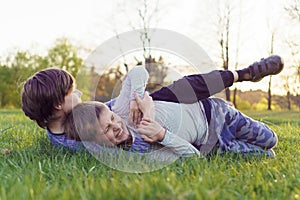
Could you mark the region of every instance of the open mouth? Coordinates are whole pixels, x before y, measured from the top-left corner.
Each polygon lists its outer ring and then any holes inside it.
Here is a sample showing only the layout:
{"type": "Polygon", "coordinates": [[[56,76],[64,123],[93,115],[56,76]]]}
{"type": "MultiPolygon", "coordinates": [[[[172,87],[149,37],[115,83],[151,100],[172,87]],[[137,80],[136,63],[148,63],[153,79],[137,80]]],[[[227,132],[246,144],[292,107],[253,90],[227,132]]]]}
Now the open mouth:
{"type": "Polygon", "coordinates": [[[117,133],[116,138],[116,139],[121,140],[125,132],[124,133],[125,129],[124,125],[125,124],[121,123],[121,130],[117,133]]]}
{"type": "Polygon", "coordinates": [[[124,131],[123,130],[119,132],[116,136],[117,139],[121,139],[124,133],[124,131]]]}

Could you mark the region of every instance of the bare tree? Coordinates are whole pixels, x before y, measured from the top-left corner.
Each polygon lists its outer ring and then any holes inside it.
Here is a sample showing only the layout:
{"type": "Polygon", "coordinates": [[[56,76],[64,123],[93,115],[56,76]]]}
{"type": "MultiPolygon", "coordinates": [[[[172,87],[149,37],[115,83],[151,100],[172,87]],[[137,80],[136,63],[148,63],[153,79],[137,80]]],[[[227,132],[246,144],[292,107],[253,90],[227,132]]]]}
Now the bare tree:
{"type": "MultiPolygon", "coordinates": [[[[237,70],[239,65],[239,61],[240,39],[240,32],[242,17],[242,1],[239,1],[239,11],[237,27],[238,27],[237,31],[236,40],[235,59],[235,70],[237,70]]],[[[233,94],[233,104],[236,108],[238,107],[237,102],[236,95],[237,97],[237,87],[235,86],[233,94]]]]}
{"type": "MultiPolygon", "coordinates": [[[[232,12],[232,8],[231,4],[226,1],[224,1],[225,5],[222,7],[220,7],[224,5],[220,4],[219,3],[219,8],[217,16],[218,18],[217,22],[218,34],[218,42],[221,48],[221,52],[222,66],[224,70],[228,70],[229,68],[229,57],[230,59],[229,52],[229,46],[230,42],[229,41],[229,37],[231,29],[230,30],[231,21],[232,15],[231,17],[232,12]]],[[[225,89],[226,100],[230,102],[230,92],[229,88],[225,89]]]]}
{"type": "MultiPolygon", "coordinates": [[[[293,95],[298,96],[299,96],[300,92],[300,58],[299,60],[300,52],[300,45],[295,42],[294,40],[290,41],[291,40],[286,40],[287,45],[288,45],[291,52],[292,61],[291,62],[291,68],[289,76],[290,82],[290,91],[293,95]]],[[[300,103],[298,106],[299,106],[300,109],[300,103]]]]}
{"type": "Polygon", "coordinates": [[[154,58],[153,57],[151,53],[151,40],[151,33],[149,33],[150,27],[151,22],[159,12],[158,7],[159,9],[159,1],[157,0],[152,8],[152,11],[150,8],[152,1],[146,0],[144,0],[142,8],[138,9],[138,12],[142,27],[142,29],[140,32],[140,38],[142,42],[143,46],[143,54],[145,66],[147,70],[149,73],[149,85],[152,85],[151,86],[150,90],[154,90],[161,86],[163,84],[164,80],[167,75],[168,68],[167,67],[164,63],[163,59],[160,55],[160,57],[158,61],[154,58]]]}
{"type": "MultiPolygon", "coordinates": [[[[268,105],[267,110],[272,110],[271,106],[272,102],[272,76],[269,76],[268,91],[268,105]]],[[[274,52],[274,43],[275,31],[272,31],[271,33],[270,48],[269,54],[272,55],[274,52]]]]}
{"type": "Polygon", "coordinates": [[[289,5],[290,6],[285,7],[285,9],[291,17],[291,18],[296,20],[300,22],[300,0],[294,0],[294,2],[289,5]]]}
{"type": "MultiPolygon", "coordinates": [[[[277,35],[279,35],[278,27],[279,27],[278,25],[281,21],[282,16],[276,11],[271,9],[269,9],[266,16],[266,24],[269,30],[269,46],[268,53],[269,55],[273,55],[275,51],[275,42],[280,41],[278,40],[277,39],[277,35]]],[[[268,103],[267,110],[272,110],[272,106],[271,108],[272,102],[272,76],[269,76],[268,91],[268,98],[267,96],[268,103]]]]}
{"type": "Polygon", "coordinates": [[[148,0],[144,0],[143,3],[143,7],[139,9],[138,10],[138,14],[140,18],[142,27],[142,31],[140,32],[140,36],[141,42],[142,40],[144,54],[143,54],[145,61],[151,56],[151,49],[146,47],[150,47],[151,40],[150,33],[147,31],[151,28],[150,26],[151,22],[154,17],[158,12],[158,1],[156,1],[155,5],[152,11],[149,9],[150,5],[150,1],[148,0]]]}
{"type": "MultiPolygon", "coordinates": [[[[292,68],[296,69],[295,70],[293,82],[294,82],[293,92],[296,97],[296,102],[298,105],[300,110],[300,104],[298,100],[300,95],[300,41],[296,42],[296,39],[293,39],[293,40],[289,38],[286,42],[291,50],[292,62],[292,68]]],[[[291,4],[286,7],[285,8],[285,9],[291,18],[292,19],[299,25],[300,23],[300,0],[294,0],[291,4]]]]}
{"type": "MultiPolygon", "coordinates": [[[[143,57],[142,59],[136,56],[133,57],[136,63],[136,65],[140,65],[144,64],[150,75],[149,82],[156,83],[162,83],[167,75],[167,68],[162,61],[163,59],[160,58],[156,59],[151,51],[151,34],[148,30],[153,30],[154,26],[155,28],[160,19],[160,15],[162,7],[159,5],[160,1],[158,0],[154,1],[148,0],[139,1],[137,0],[129,3],[127,2],[118,3],[118,8],[117,8],[128,21],[128,25],[134,30],[139,31],[141,44],[142,42],[143,57]],[[130,14],[127,13],[128,10],[131,10],[130,14]],[[127,7],[129,9],[123,9],[127,7]]],[[[126,57],[123,54],[123,64],[128,72],[129,68],[126,57]]],[[[119,38],[119,34],[116,27],[113,28],[117,39],[119,38]]],[[[123,51],[120,47],[120,51],[123,52],[123,51]]]]}
{"type": "Polygon", "coordinates": [[[286,92],[286,93],[287,109],[290,110],[291,110],[291,91],[292,85],[290,84],[291,76],[289,75],[283,77],[283,82],[282,84],[286,92]]]}

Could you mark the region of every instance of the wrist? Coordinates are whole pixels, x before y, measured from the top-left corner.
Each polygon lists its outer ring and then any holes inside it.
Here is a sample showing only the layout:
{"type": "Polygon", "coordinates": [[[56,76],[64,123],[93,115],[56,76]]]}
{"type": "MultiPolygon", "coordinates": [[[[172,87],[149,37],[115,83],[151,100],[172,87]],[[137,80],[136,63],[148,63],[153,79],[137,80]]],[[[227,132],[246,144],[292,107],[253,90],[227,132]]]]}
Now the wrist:
{"type": "Polygon", "coordinates": [[[143,117],[146,118],[153,120],[154,120],[154,113],[150,111],[146,112],[143,112],[143,117]]]}
{"type": "Polygon", "coordinates": [[[163,128],[159,131],[158,136],[158,140],[156,141],[160,142],[163,141],[166,133],[166,129],[164,128],[163,128]]]}

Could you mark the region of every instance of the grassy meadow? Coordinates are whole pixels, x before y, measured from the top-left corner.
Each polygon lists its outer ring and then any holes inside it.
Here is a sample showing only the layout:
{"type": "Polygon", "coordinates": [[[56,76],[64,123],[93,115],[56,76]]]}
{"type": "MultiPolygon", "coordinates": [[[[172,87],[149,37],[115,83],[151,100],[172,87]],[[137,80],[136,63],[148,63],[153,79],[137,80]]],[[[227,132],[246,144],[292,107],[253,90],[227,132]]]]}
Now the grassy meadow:
{"type": "Polygon", "coordinates": [[[279,142],[275,149],[277,156],[274,160],[263,157],[242,158],[238,155],[227,154],[222,156],[217,155],[209,158],[201,159],[194,157],[181,160],[157,171],[146,173],[126,173],[109,168],[87,153],[83,152],[74,153],[69,151],[55,148],[50,145],[44,131],[24,116],[20,110],[0,110],[0,200],[13,199],[126,199],[206,199],[300,199],[300,112],[271,111],[257,112],[245,111],[245,113],[267,124],[278,134],[279,142]],[[3,149],[11,149],[10,153],[3,149]]]}

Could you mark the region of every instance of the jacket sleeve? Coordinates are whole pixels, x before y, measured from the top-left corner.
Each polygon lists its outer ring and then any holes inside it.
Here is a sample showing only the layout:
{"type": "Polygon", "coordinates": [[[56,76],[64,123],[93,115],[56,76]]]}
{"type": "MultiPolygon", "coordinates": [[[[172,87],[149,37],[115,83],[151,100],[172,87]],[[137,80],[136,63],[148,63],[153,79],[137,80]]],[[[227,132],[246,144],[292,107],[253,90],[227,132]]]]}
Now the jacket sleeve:
{"type": "Polygon", "coordinates": [[[162,145],[171,149],[178,155],[186,157],[195,154],[200,157],[202,157],[199,150],[195,148],[192,144],[173,133],[167,130],[164,138],[163,141],[159,142],[162,145]]]}
{"type": "Polygon", "coordinates": [[[147,80],[148,82],[149,75],[145,67],[141,66],[137,66],[133,68],[133,69],[129,71],[124,80],[122,84],[122,87],[119,96],[117,97],[115,102],[112,108],[112,111],[116,113],[121,117],[124,119],[128,119],[129,117],[130,108],[129,108],[131,99],[132,100],[134,100],[134,93],[138,93],[142,99],[146,86],[147,80]]]}

